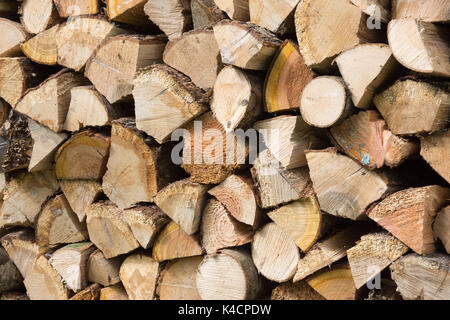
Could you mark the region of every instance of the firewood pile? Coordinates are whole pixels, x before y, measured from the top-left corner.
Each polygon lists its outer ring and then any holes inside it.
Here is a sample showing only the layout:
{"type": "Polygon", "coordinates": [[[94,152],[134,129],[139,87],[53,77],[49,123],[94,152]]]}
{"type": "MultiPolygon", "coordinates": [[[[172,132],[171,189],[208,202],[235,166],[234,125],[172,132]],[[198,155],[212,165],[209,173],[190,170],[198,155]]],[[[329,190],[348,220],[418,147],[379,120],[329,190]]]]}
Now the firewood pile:
{"type": "Polygon", "coordinates": [[[212,299],[347,300],[450,299],[450,0],[102,0],[0,0],[0,193],[0,299],[100,300],[208,300],[212,299]]]}

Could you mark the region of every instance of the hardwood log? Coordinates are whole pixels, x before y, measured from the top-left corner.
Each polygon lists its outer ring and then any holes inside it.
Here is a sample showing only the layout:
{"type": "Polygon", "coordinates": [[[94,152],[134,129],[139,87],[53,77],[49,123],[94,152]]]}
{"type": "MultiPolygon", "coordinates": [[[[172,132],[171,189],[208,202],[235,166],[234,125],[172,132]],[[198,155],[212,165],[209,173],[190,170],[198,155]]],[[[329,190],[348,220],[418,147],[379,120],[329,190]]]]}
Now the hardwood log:
{"type": "Polygon", "coordinates": [[[245,21],[250,21],[250,11],[249,4],[250,0],[214,0],[214,1],[218,8],[226,13],[230,19],[234,20],[245,21]]]}
{"type": "Polygon", "coordinates": [[[255,24],[267,29],[275,33],[283,34],[288,33],[294,33],[294,12],[300,0],[271,0],[265,1],[249,0],[250,16],[250,21],[255,24]]]}
{"type": "Polygon", "coordinates": [[[56,65],[58,59],[57,52],[56,35],[60,25],[56,25],[52,27],[35,35],[30,39],[24,42],[21,46],[22,52],[31,60],[37,63],[47,65],[56,65]]]}
{"type": "Polygon", "coordinates": [[[0,17],[0,26],[5,36],[3,40],[0,45],[0,57],[12,57],[21,55],[20,45],[29,38],[29,34],[25,30],[22,25],[14,21],[3,18],[0,17]]]}
{"type": "Polygon", "coordinates": [[[88,206],[94,202],[101,195],[102,191],[101,185],[99,182],[91,180],[60,180],[59,183],[61,189],[70,206],[76,215],[77,215],[80,222],[84,221],[86,217],[86,210],[88,206]]]}
{"type": "Polygon", "coordinates": [[[446,156],[450,147],[450,130],[446,131],[427,136],[421,137],[421,148],[420,153],[423,158],[429,163],[434,170],[448,182],[450,183],[450,165],[448,160],[446,156]]]}
{"type": "Polygon", "coordinates": [[[26,31],[32,34],[37,34],[51,27],[56,24],[61,20],[59,16],[52,0],[24,0],[20,10],[21,14],[20,20],[26,31]]]}
{"type": "Polygon", "coordinates": [[[113,300],[111,301],[120,300],[129,300],[126,292],[122,284],[118,282],[118,284],[106,287],[107,288],[102,288],[100,292],[100,300],[113,300]]]}
{"type": "Polygon", "coordinates": [[[144,11],[144,7],[147,1],[145,0],[133,0],[129,1],[119,0],[106,0],[106,13],[109,19],[114,21],[132,25],[141,29],[153,32],[158,32],[156,26],[149,20],[144,11]]]}
{"type": "Polygon", "coordinates": [[[71,297],[70,300],[99,300],[100,296],[101,287],[102,286],[97,283],[93,283],[71,297]]]}
{"type": "Polygon", "coordinates": [[[433,224],[433,235],[435,239],[439,239],[442,243],[444,245],[445,249],[448,254],[450,253],[450,235],[448,231],[450,227],[450,206],[446,206],[448,207],[443,208],[437,215],[433,224]]]}
{"type": "Polygon", "coordinates": [[[101,250],[97,249],[89,255],[87,263],[87,278],[89,282],[98,283],[105,287],[114,285],[120,283],[120,279],[119,275],[120,267],[123,261],[122,257],[118,257],[109,259],[106,259],[101,250]]]}
{"type": "Polygon", "coordinates": [[[392,0],[392,15],[394,19],[408,18],[412,18],[417,19],[428,22],[450,22],[450,2],[443,0],[392,0]]]}
{"type": "Polygon", "coordinates": [[[301,281],[296,283],[286,282],[279,285],[272,291],[270,299],[273,300],[326,300],[313,289],[304,281],[301,281]]]}
{"type": "Polygon", "coordinates": [[[85,15],[93,15],[99,13],[100,6],[98,0],[53,0],[59,15],[62,18],[67,18],[72,16],[85,15]]]}
{"type": "Polygon", "coordinates": [[[192,16],[193,26],[195,30],[202,29],[206,29],[210,28],[218,22],[226,18],[226,14],[218,8],[214,1],[215,0],[191,0],[191,10],[192,16]]]}

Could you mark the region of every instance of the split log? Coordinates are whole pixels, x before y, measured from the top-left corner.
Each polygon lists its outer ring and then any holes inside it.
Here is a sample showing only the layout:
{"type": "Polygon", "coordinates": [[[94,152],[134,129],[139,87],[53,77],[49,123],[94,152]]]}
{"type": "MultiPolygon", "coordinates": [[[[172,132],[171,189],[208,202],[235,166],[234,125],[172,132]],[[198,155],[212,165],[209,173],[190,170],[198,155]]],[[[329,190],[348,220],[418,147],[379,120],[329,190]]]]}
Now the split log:
{"type": "Polygon", "coordinates": [[[86,288],[88,284],[87,275],[87,260],[89,256],[95,248],[91,242],[87,242],[85,243],[80,243],[68,245],[61,248],[54,252],[49,260],[52,267],[56,270],[63,280],[67,288],[75,292],[78,292],[86,288]]]}
{"type": "Polygon", "coordinates": [[[422,256],[415,254],[410,254],[401,258],[391,266],[391,272],[393,280],[397,283],[398,289],[404,300],[446,300],[450,299],[450,277],[449,273],[450,259],[448,255],[439,254],[428,256],[422,256]]]}
{"type": "Polygon", "coordinates": [[[248,145],[246,144],[245,137],[238,137],[232,133],[225,131],[223,127],[212,114],[212,112],[208,112],[187,125],[183,134],[183,140],[184,142],[182,160],[182,168],[190,175],[190,179],[195,182],[205,184],[219,184],[232,174],[245,166],[248,153],[248,145]]]}
{"type": "Polygon", "coordinates": [[[52,170],[32,173],[21,173],[15,176],[8,182],[4,191],[3,202],[1,209],[1,218],[3,226],[29,226],[33,224],[35,218],[41,210],[41,208],[45,201],[57,191],[59,187],[56,179],[52,170]]]}
{"type": "Polygon", "coordinates": [[[155,241],[153,248],[153,259],[156,261],[162,261],[202,255],[203,251],[196,236],[190,236],[179,227],[176,223],[172,221],[162,230],[155,241]]]}
{"type": "Polygon", "coordinates": [[[173,181],[175,177],[179,177],[181,169],[175,168],[170,158],[171,145],[158,146],[153,140],[136,129],[136,124],[132,118],[124,118],[113,122],[110,153],[107,164],[107,170],[104,176],[102,185],[104,193],[120,208],[125,208],[130,207],[140,202],[152,202],[153,196],[169,183],[173,181]]]}
{"type": "Polygon", "coordinates": [[[355,161],[345,156],[338,154],[335,149],[327,149],[320,151],[311,151],[306,154],[307,159],[314,190],[318,198],[321,209],[329,214],[354,220],[360,220],[365,218],[365,210],[371,204],[386,195],[395,191],[397,181],[387,172],[371,171],[365,168],[355,161]]]}
{"type": "Polygon", "coordinates": [[[58,64],[79,71],[82,69],[102,42],[109,38],[126,32],[124,30],[117,27],[103,18],[96,16],[76,16],[71,18],[64,23],[60,25],[56,35],[56,39],[58,60],[58,64]]]}
{"type": "Polygon", "coordinates": [[[252,300],[258,298],[263,287],[262,281],[249,254],[244,251],[236,249],[226,249],[217,254],[205,257],[199,266],[196,278],[197,289],[200,296],[203,300],[252,300]]]}
{"type": "Polygon", "coordinates": [[[446,181],[450,183],[450,164],[446,156],[450,147],[450,130],[428,136],[426,136],[421,138],[421,149],[420,153],[423,158],[430,164],[432,168],[442,176],[446,181]]]}
{"type": "Polygon", "coordinates": [[[307,67],[300,53],[297,45],[292,41],[286,40],[275,55],[273,59],[265,80],[264,96],[265,108],[266,112],[277,112],[283,110],[295,109],[299,108],[301,94],[304,88],[316,75],[312,70],[307,67]]]}
{"type": "Polygon", "coordinates": [[[373,107],[372,100],[377,90],[386,82],[397,75],[400,69],[400,65],[395,59],[389,46],[385,44],[361,44],[340,54],[335,60],[342,76],[346,84],[352,95],[352,99],[355,106],[362,109],[367,109],[373,107]]]}
{"type": "Polygon", "coordinates": [[[130,300],[154,300],[157,283],[161,269],[161,265],[150,257],[143,254],[133,254],[125,259],[120,268],[120,278],[122,282],[130,300]]]}
{"type": "Polygon", "coordinates": [[[255,24],[267,29],[275,33],[283,34],[288,33],[294,33],[294,12],[300,0],[271,0],[267,1],[249,0],[250,16],[250,21],[255,24]]]}
{"type": "Polygon", "coordinates": [[[450,197],[450,189],[437,186],[426,186],[428,187],[414,188],[403,190],[393,194],[368,210],[367,215],[376,222],[417,253],[422,255],[430,253],[435,250],[435,245],[433,237],[432,224],[433,220],[439,211],[443,207],[450,197]]]}
{"type": "Polygon", "coordinates": [[[59,72],[51,76],[38,86],[27,91],[27,93],[19,100],[15,106],[15,110],[25,115],[56,132],[62,131],[64,123],[70,103],[70,90],[74,87],[85,84],[86,80],[80,75],[70,71],[68,69],[64,69],[59,72]]]}
{"type": "Polygon", "coordinates": [[[129,1],[117,0],[106,0],[106,13],[109,19],[114,21],[132,25],[139,28],[145,29],[146,31],[157,32],[157,29],[153,23],[149,20],[144,11],[144,7],[147,1],[145,0],[133,0],[129,1]]]}
{"type": "Polygon", "coordinates": [[[267,279],[278,282],[285,282],[291,279],[294,275],[297,269],[297,265],[300,257],[299,250],[294,241],[275,223],[270,223],[266,225],[255,234],[252,244],[252,258],[255,265],[259,272],[267,279]]]}
{"type": "Polygon", "coordinates": [[[22,277],[19,271],[14,264],[3,247],[0,246],[0,293],[14,290],[19,289],[22,282],[22,277]]]}
{"type": "Polygon", "coordinates": [[[283,283],[279,285],[272,291],[270,299],[273,300],[326,300],[313,289],[304,281],[301,281],[296,283],[288,282],[283,283]]]}
{"type": "Polygon", "coordinates": [[[64,285],[61,277],[44,256],[40,256],[34,263],[31,269],[24,278],[24,283],[30,300],[68,300],[69,296],[69,293],[67,289],[64,285]]]}
{"type": "Polygon", "coordinates": [[[98,283],[104,286],[109,286],[114,285],[120,283],[119,271],[123,260],[122,257],[118,257],[110,259],[106,259],[102,252],[98,249],[93,252],[90,255],[87,262],[87,278],[89,282],[98,283]]]}
{"type": "Polygon", "coordinates": [[[344,83],[343,78],[332,76],[321,76],[314,79],[308,84],[304,88],[301,96],[300,105],[301,114],[305,122],[312,126],[323,128],[327,128],[339,123],[351,115],[354,110],[350,94],[344,83]]]}
{"type": "Polygon", "coordinates": [[[450,53],[450,45],[447,40],[446,36],[449,32],[450,27],[445,25],[440,25],[408,18],[391,20],[388,26],[388,36],[389,44],[395,57],[402,65],[411,70],[433,76],[441,76],[450,77],[450,62],[447,60],[450,53]]]}
{"type": "Polygon", "coordinates": [[[392,134],[383,118],[374,110],[362,111],[346,120],[339,125],[335,126],[330,129],[331,134],[335,143],[346,154],[371,170],[385,166],[394,167],[398,166],[410,157],[418,153],[419,149],[419,143],[415,140],[408,140],[392,134]]]}
{"type": "Polygon", "coordinates": [[[255,230],[258,226],[262,219],[262,213],[257,204],[257,197],[254,189],[253,188],[253,183],[250,176],[246,175],[232,175],[219,185],[208,191],[208,193],[216,198],[237,221],[252,226],[255,230]]]}
{"type": "Polygon", "coordinates": [[[253,24],[236,21],[225,20],[214,25],[213,29],[219,47],[223,63],[231,64],[244,69],[257,70],[264,70],[268,69],[273,56],[276,52],[278,48],[282,43],[274,34],[264,29],[253,24]]]}
{"type": "Polygon", "coordinates": [[[222,66],[221,58],[219,48],[212,30],[195,30],[193,31],[184,33],[180,38],[170,41],[165,48],[163,59],[166,64],[188,76],[196,86],[205,90],[209,89],[213,87],[219,72],[222,66]]]}
{"type": "Polygon", "coordinates": [[[108,202],[98,202],[87,207],[86,212],[87,219],[86,219],[89,238],[102,252],[107,260],[123,254],[128,253],[138,248],[139,244],[135,238],[123,215],[124,215],[123,211],[114,205],[108,202]]]}
{"type": "Polygon", "coordinates": [[[80,222],[84,221],[86,216],[86,208],[96,200],[100,196],[102,191],[101,185],[98,181],[82,180],[60,180],[59,184],[64,195],[73,211],[77,215],[80,222]]]}
{"type": "Polygon", "coordinates": [[[97,283],[93,283],[70,298],[70,300],[99,300],[100,296],[101,286],[97,283]]]}
{"type": "Polygon", "coordinates": [[[22,5],[20,10],[21,14],[20,20],[26,31],[32,34],[37,34],[51,27],[56,24],[61,20],[54,5],[52,0],[25,0],[22,5]]]}
{"type": "Polygon", "coordinates": [[[380,19],[384,23],[388,23],[391,19],[391,0],[351,0],[351,3],[355,5],[360,8],[363,12],[372,18],[376,18],[380,19]]]}
{"type": "Polygon", "coordinates": [[[210,28],[218,22],[226,18],[225,13],[219,9],[213,0],[191,0],[191,10],[192,16],[193,26],[195,30],[202,29],[206,29],[210,28]]]}
{"type": "Polygon", "coordinates": [[[352,224],[338,231],[325,239],[318,242],[308,251],[304,257],[299,260],[297,271],[293,280],[295,282],[302,280],[321,269],[331,265],[346,256],[347,250],[354,246],[363,234],[369,231],[369,228],[367,224],[352,224]]]}
{"type": "Polygon", "coordinates": [[[366,23],[367,16],[362,11],[347,0],[330,1],[324,0],[306,0],[300,2],[296,9],[295,18],[296,31],[301,53],[307,65],[318,71],[324,71],[330,69],[331,64],[334,57],[342,52],[362,43],[371,42],[383,42],[383,30],[369,29],[366,23]],[[344,34],[339,30],[347,30],[344,34]]]}
{"type": "Polygon", "coordinates": [[[321,233],[322,227],[326,223],[321,220],[326,218],[323,217],[318,203],[314,196],[310,196],[308,197],[291,203],[268,213],[267,214],[295,243],[303,252],[307,252],[312,247],[319,237],[321,233]]]}
{"type": "Polygon", "coordinates": [[[154,206],[137,206],[133,208],[125,210],[123,215],[131,230],[134,236],[142,248],[147,249],[152,246],[156,237],[159,232],[170,220],[158,207],[153,205],[154,206]]]}
{"type": "Polygon", "coordinates": [[[206,200],[206,193],[208,192],[209,186],[196,183],[193,182],[188,179],[184,179],[173,183],[161,190],[154,198],[154,202],[176,223],[189,235],[196,233],[199,229],[201,216],[206,200]]]}
{"type": "Polygon", "coordinates": [[[417,19],[428,22],[450,22],[450,2],[443,0],[394,0],[392,6],[392,14],[394,19],[408,18],[412,18],[417,19]]]}
{"type": "Polygon", "coordinates": [[[91,15],[99,13],[99,8],[100,10],[99,4],[97,0],[53,0],[59,15],[62,18],[67,18],[72,16],[85,15],[91,15]]]}
{"type": "Polygon", "coordinates": [[[169,263],[161,273],[157,292],[160,300],[201,300],[197,289],[196,278],[198,267],[203,259],[202,255],[197,257],[193,257],[175,260],[169,263]]]}
{"type": "Polygon", "coordinates": [[[351,270],[347,263],[343,263],[332,266],[330,269],[326,269],[315,274],[309,277],[306,281],[312,288],[327,300],[357,300],[357,291],[353,281],[351,270]]]}
{"type": "Polygon", "coordinates": [[[108,158],[111,140],[109,134],[103,130],[88,129],[74,135],[59,148],[55,156],[55,165],[56,175],[58,179],[76,180],[81,179],[85,179],[100,180],[103,176],[106,170],[106,165],[108,158]]]}
{"type": "Polygon", "coordinates": [[[42,210],[36,218],[35,226],[36,232],[36,240],[39,246],[43,248],[50,247],[60,244],[69,244],[87,240],[88,238],[88,234],[85,225],[80,223],[76,215],[70,207],[64,195],[58,195],[51,199],[44,205],[42,210]]]}
{"type": "Polygon", "coordinates": [[[55,154],[58,148],[61,144],[67,137],[67,133],[56,133],[46,127],[41,125],[37,122],[33,120],[29,119],[28,125],[33,143],[33,147],[28,169],[29,172],[34,172],[53,169],[53,162],[55,154]]]}
{"type": "Polygon", "coordinates": [[[111,103],[130,100],[133,88],[133,80],[138,70],[149,65],[162,62],[163,51],[167,41],[164,37],[158,36],[150,36],[120,35],[108,39],[101,44],[94,52],[92,58],[87,62],[85,70],[85,75],[94,85],[99,92],[111,103]]]}
{"type": "Polygon", "coordinates": [[[9,20],[4,18],[0,18],[0,27],[5,38],[3,40],[0,45],[0,57],[9,57],[20,56],[21,52],[20,45],[29,38],[29,34],[25,30],[22,25],[14,21],[9,20]]]}
{"type": "Polygon", "coordinates": [[[262,83],[260,79],[232,66],[226,66],[218,75],[214,85],[214,90],[211,108],[215,117],[225,129],[227,131],[231,131],[239,127],[244,128],[249,127],[262,112],[262,83]]]}
{"type": "Polygon", "coordinates": [[[151,21],[154,23],[167,35],[169,40],[172,41],[180,37],[183,33],[188,31],[192,27],[191,4],[189,0],[170,0],[162,2],[158,0],[149,0],[144,7],[144,11],[151,21]]]}
{"type": "Polygon", "coordinates": [[[275,159],[268,149],[266,149],[260,152],[251,169],[251,172],[259,194],[259,205],[263,208],[269,208],[288,203],[294,200],[298,200],[306,196],[312,189],[312,183],[309,174],[309,170],[307,166],[289,170],[284,169],[278,160],[275,159]]]}
{"type": "Polygon", "coordinates": [[[249,0],[214,0],[214,1],[218,8],[226,13],[230,19],[234,20],[245,21],[250,21],[250,15],[249,0]]]}
{"type": "Polygon", "coordinates": [[[216,253],[219,249],[230,248],[243,245],[250,242],[255,232],[252,227],[240,222],[231,216],[230,212],[226,209],[222,203],[214,199],[210,199],[207,203],[203,211],[201,229],[202,241],[202,246],[208,254],[216,253]]]}
{"type": "Polygon", "coordinates": [[[106,287],[107,288],[102,288],[100,292],[100,300],[129,300],[126,292],[122,284],[118,282],[118,284],[106,287]]]}
{"type": "Polygon", "coordinates": [[[324,137],[321,131],[308,125],[300,116],[280,116],[273,118],[257,122],[253,126],[263,137],[265,143],[273,156],[278,160],[285,169],[294,169],[307,165],[305,150],[325,147],[324,141],[324,137]]]}
{"type": "Polygon", "coordinates": [[[369,283],[372,279],[378,275],[393,262],[407,252],[409,248],[399,240],[386,232],[378,232],[364,235],[358,243],[358,244],[347,251],[347,256],[356,288],[358,289],[369,283]]]}
{"type": "Polygon", "coordinates": [[[439,239],[442,243],[444,245],[445,249],[448,254],[450,253],[450,233],[447,231],[450,230],[450,206],[447,206],[438,213],[434,222],[433,227],[433,234],[435,239],[439,239]]]}
{"type": "Polygon", "coordinates": [[[57,54],[56,35],[60,26],[56,25],[46,30],[41,32],[30,39],[24,42],[21,47],[23,53],[31,60],[37,63],[47,65],[56,65],[58,57],[57,54]]]}

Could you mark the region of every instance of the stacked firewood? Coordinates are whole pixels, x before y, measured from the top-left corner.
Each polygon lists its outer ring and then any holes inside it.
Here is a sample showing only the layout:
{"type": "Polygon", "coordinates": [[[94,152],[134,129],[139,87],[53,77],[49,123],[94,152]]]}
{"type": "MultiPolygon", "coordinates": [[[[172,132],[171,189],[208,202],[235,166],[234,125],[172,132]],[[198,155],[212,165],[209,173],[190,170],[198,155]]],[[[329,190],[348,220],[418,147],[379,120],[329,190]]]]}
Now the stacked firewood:
{"type": "Polygon", "coordinates": [[[303,0],[34,0],[14,1],[0,0],[0,177],[0,295],[2,299],[73,299],[77,300],[168,299],[450,299],[450,39],[450,0],[303,0]]]}

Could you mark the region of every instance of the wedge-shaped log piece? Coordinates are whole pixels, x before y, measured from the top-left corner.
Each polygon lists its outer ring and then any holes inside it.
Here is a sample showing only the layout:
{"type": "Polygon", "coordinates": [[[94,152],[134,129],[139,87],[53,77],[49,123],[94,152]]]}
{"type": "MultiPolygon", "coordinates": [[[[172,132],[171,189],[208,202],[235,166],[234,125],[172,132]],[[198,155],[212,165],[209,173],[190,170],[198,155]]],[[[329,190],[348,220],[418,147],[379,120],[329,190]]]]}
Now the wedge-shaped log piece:
{"type": "Polygon", "coordinates": [[[108,39],[101,44],[95,51],[86,66],[85,75],[94,85],[99,92],[111,103],[115,103],[119,101],[130,100],[133,88],[133,81],[138,70],[149,65],[162,62],[162,56],[167,39],[160,36],[152,36],[120,35],[108,39]]]}
{"type": "Polygon", "coordinates": [[[449,273],[450,259],[449,255],[439,254],[426,256],[422,256],[415,254],[410,254],[401,258],[390,266],[392,278],[396,283],[399,291],[405,300],[446,300],[450,299],[450,277],[449,273]]]}
{"type": "Polygon", "coordinates": [[[92,180],[60,180],[59,183],[60,187],[72,209],[76,214],[80,222],[84,221],[86,216],[86,208],[96,200],[101,194],[102,190],[101,185],[99,182],[92,180]]]}
{"type": "Polygon", "coordinates": [[[64,195],[58,195],[51,199],[44,205],[42,210],[36,218],[35,226],[36,232],[36,241],[40,247],[51,247],[60,244],[69,244],[87,240],[88,238],[88,234],[85,225],[80,223],[76,215],[70,207],[64,195]]]}
{"type": "Polygon", "coordinates": [[[1,293],[14,290],[19,289],[22,281],[22,277],[19,271],[14,264],[3,247],[0,246],[0,291],[1,293]]]}
{"type": "Polygon", "coordinates": [[[450,3],[445,0],[394,0],[392,6],[392,14],[394,19],[407,18],[412,18],[417,19],[428,22],[450,22],[450,3]]]}
{"type": "Polygon", "coordinates": [[[447,60],[450,53],[450,45],[446,36],[450,31],[450,27],[446,25],[441,25],[408,18],[396,19],[391,21],[388,26],[388,36],[389,44],[395,57],[402,65],[411,70],[433,76],[441,76],[450,77],[450,62],[447,60]]]}
{"type": "Polygon", "coordinates": [[[435,250],[435,245],[433,237],[432,226],[433,220],[439,211],[443,207],[450,197],[450,189],[437,186],[429,186],[418,188],[412,188],[400,191],[391,195],[373,207],[369,209],[367,213],[369,217],[400,240],[417,253],[422,255],[430,253],[435,250]]]}
{"type": "Polygon", "coordinates": [[[236,21],[225,20],[216,24],[213,28],[216,39],[219,46],[223,63],[231,64],[244,69],[257,70],[267,70],[274,54],[282,43],[274,34],[264,29],[253,24],[236,21]]]}
{"type": "Polygon", "coordinates": [[[135,238],[123,215],[125,215],[123,211],[113,204],[108,202],[99,202],[90,205],[86,211],[87,218],[86,221],[90,239],[102,252],[107,259],[113,258],[117,256],[131,252],[139,247],[139,243],[135,238]]]}
{"type": "Polygon", "coordinates": [[[100,300],[113,300],[111,301],[120,300],[129,300],[128,296],[122,284],[118,282],[118,284],[106,287],[101,289],[100,296],[100,300]]]}
{"type": "Polygon", "coordinates": [[[330,131],[335,143],[349,156],[368,168],[373,169],[380,168],[386,165],[391,167],[395,167],[401,164],[411,156],[417,154],[419,150],[419,143],[415,140],[408,140],[392,134],[383,118],[374,110],[362,111],[346,120],[339,125],[332,127],[330,131]]]}
{"type": "Polygon", "coordinates": [[[423,158],[430,164],[432,168],[442,176],[446,181],[450,183],[450,163],[448,160],[448,153],[450,149],[450,130],[446,130],[448,131],[437,133],[432,135],[421,137],[421,149],[420,153],[423,158]]]}
{"type": "Polygon", "coordinates": [[[361,44],[342,53],[335,60],[339,68],[339,70],[346,84],[352,95],[352,99],[355,106],[359,108],[366,109],[373,107],[372,100],[377,90],[387,81],[395,76],[400,69],[399,64],[395,59],[389,46],[385,44],[361,44]]]}
{"type": "Polygon", "coordinates": [[[275,223],[269,223],[259,230],[255,235],[252,244],[252,258],[255,265],[259,272],[265,277],[270,280],[278,282],[285,282],[292,279],[297,269],[297,265],[300,257],[299,250],[294,241],[275,223]]]}
{"type": "Polygon", "coordinates": [[[328,149],[320,151],[311,151],[306,154],[307,159],[314,190],[317,196],[322,210],[330,214],[341,217],[357,220],[365,218],[365,210],[369,205],[395,190],[397,181],[394,181],[388,173],[376,171],[370,171],[355,161],[343,155],[338,154],[335,149],[328,149]]]}
{"type": "Polygon", "coordinates": [[[307,165],[305,153],[305,150],[319,148],[326,146],[324,143],[324,139],[322,131],[310,126],[299,116],[280,116],[271,119],[265,120],[255,123],[253,127],[263,136],[264,141],[271,153],[281,164],[285,169],[292,169],[301,167],[307,165]]]}
{"type": "Polygon", "coordinates": [[[109,259],[106,259],[100,249],[98,249],[93,252],[90,255],[87,262],[87,278],[89,282],[98,283],[104,286],[109,286],[114,285],[120,283],[119,271],[123,260],[122,257],[118,257],[109,259]]]}
{"type": "Polygon", "coordinates": [[[234,20],[244,21],[248,21],[250,18],[249,0],[214,0],[215,4],[223,11],[228,15],[228,17],[234,20]]]}
{"type": "Polygon", "coordinates": [[[279,285],[272,291],[270,299],[273,300],[326,300],[313,289],[304,281],[301,281],[296,283],[288,282],[283,283],[279,285]]]}
{"type": "Polygon", "coordinates": [[[439,212],[433,224],[433,234],[435,239],[439,239],[441,241],[445,248],[447,253],[450,254],[450,234],[448,231],[450,228],[450,206],[447,206],[439,212]]]}
{"type": "Polygon", "coordinates": [[[204,185],[192,182],[188,179],[184,179],[173,183],[167,186],[159,192],[154,198],[154,202],[175,222],[188,234],[191,235],[199,231],[201,215],[206,201],[206,193],[210,187],[208,185],[204,185]]]}
{"type": "Polygon", "coordinates": [[[138,129],[145,132],[154,138],[160,143],[162,143],[169,139],[173,131],[187,123],[194,118],[206,111],[206,106],[202,100],[204,92],[193,84],[190,79],[174,69],[164,65],[155,65],[150,67],[140,70],[134,82],[133,96],[135,101],[136,124],[138,129]]]}
{"type": "Polygon", "coordinates": [[[217,6],[214,0],[191,0],[191,10],[192,16],[193,26],[195,30],[202,29],[206,29],[210,28],[218,22],[226,18],[226,14],[221,10],[217,6]]]}
{"type": "Polygon", "coordinates": [[[0,17],[0,27],[5,37],[0,45],[0,57],[12,57],[21,55],[20,45],[29,38],[29,34],[25,30],[21,24],[14,21],[3,18],[0,17]]]}
{"type": "Polygon", "coordinates": [[[46,30],[41,32],[30,39],[24,42],[21,47],[23,53],[31,60],[37,63],[47,65],[57,65],[57,53],[56,36],[59,26],[60,25],[56,25],[46,30]]]}
{"type": "Polygon", "coordinates": [[[195,30],[183,34],[180,38],[170,41],[165,48],[163,59],[165,63],[189,77],[195,85],[205,90],[209,89],[213,87],[218,74],[222,66],[219,48],[212,30],[195,30]]]}
{"type": "Polygon", "coordinates": [[[67,18],[72,16],[83,15],[91,15],[99,13],[99,2],[96,0],[53,0],[54,3],[58,12],[59,16],[63,18],[67,18]]]}
{"type": "Polygon", "coordinates": [[[347,255],[353,278],[356,288],[360,288],[368,283],[376,276],[393,262],[407,252],[409,248],[399,240],[386,232],[377,232],[363,236],[356,246],[353,247],[347,251],[347,255]]]}
{"type": "Polygon", "coordinates": [[[98,180],[102,178],[106,170],[106,165],[108,158],[111,140],[109,133],[102,130],[97,130],[89,129],[74,135],[60,147],[55,156],[55,167],[57,179],[65,179],[70,180],[87,179],[98,180]]]}
{"type": "Polygon", "coordinates": [[[20,20],[26,31],[32,34],[37,34],[47,29],[56,24],[61,20],[59,16],[52,0],[24,0],[20,10],[21,12],[21,16],[20,20]]]}
{"type": "Polygon", "coordinates": [[[273,32],[282,34],[293,30],[293,19],[294,11],[300,0],[269,0],[265,1],[253,0],[249,0],[250,17],[250,21],[255,24],[267,29],[273,32]]]}
{"type": "Polygon", "coordinates": [[[144,7],[147,1],[145,0],[133,0],[129,1],[119,0],[106,0],[106,13],[109,19],[114,21],[132,25],[147,31],[156,32],[158,31],[154,24],[149,20],[144,11],[144,7]]]}
{"type": "Polygon", "coordinates": [[[84,289],[80,291],[71,297],[69,300],[99,300],[100,296],[101,287],[102,286],[97,283],[92,283],[94,284],[89,285],[84,289]]]}
{"type": "Polygon", "coordinates": [[[153,259],[157,261],[162,261],[202,255],[203,251],[196,236],[190,236],[179,227],[176,223],[172,221],[162,230],[155,241],[153,248],[153,259]]]}
{"type": "Polygon", "coordinates": [[[109,38],[126,32],[124,30],[117,27],[113,24],[102,18],[97,16],[77,16],[68,20],[59,27],[56,36],[58,63],[59,64],[75,70],[80,71],[91,57],[98,46],[105,40],[109,38]]]}
{"type": "Polygon", "coordinates": [[[206,256],[199,266],[196,278],[197,287],[200,297],[204,300],[252,300],[259,297],[263,288],[263,282],[256,269],[249,254],[243,250],[233,249],[224,249],[219,253],[214,255],[206,256]]]}
{"type": "Polygon", "coordinates": [[[283,110],[295,109],[299,108],[301,95],[304,88],[316,75],[305,63],[300,53],[297,45],[292,40],[286,40],[275,55],[273,59],[265,80],[264,96],[265,110],[268,112],[275,112],[283,110]]]}

